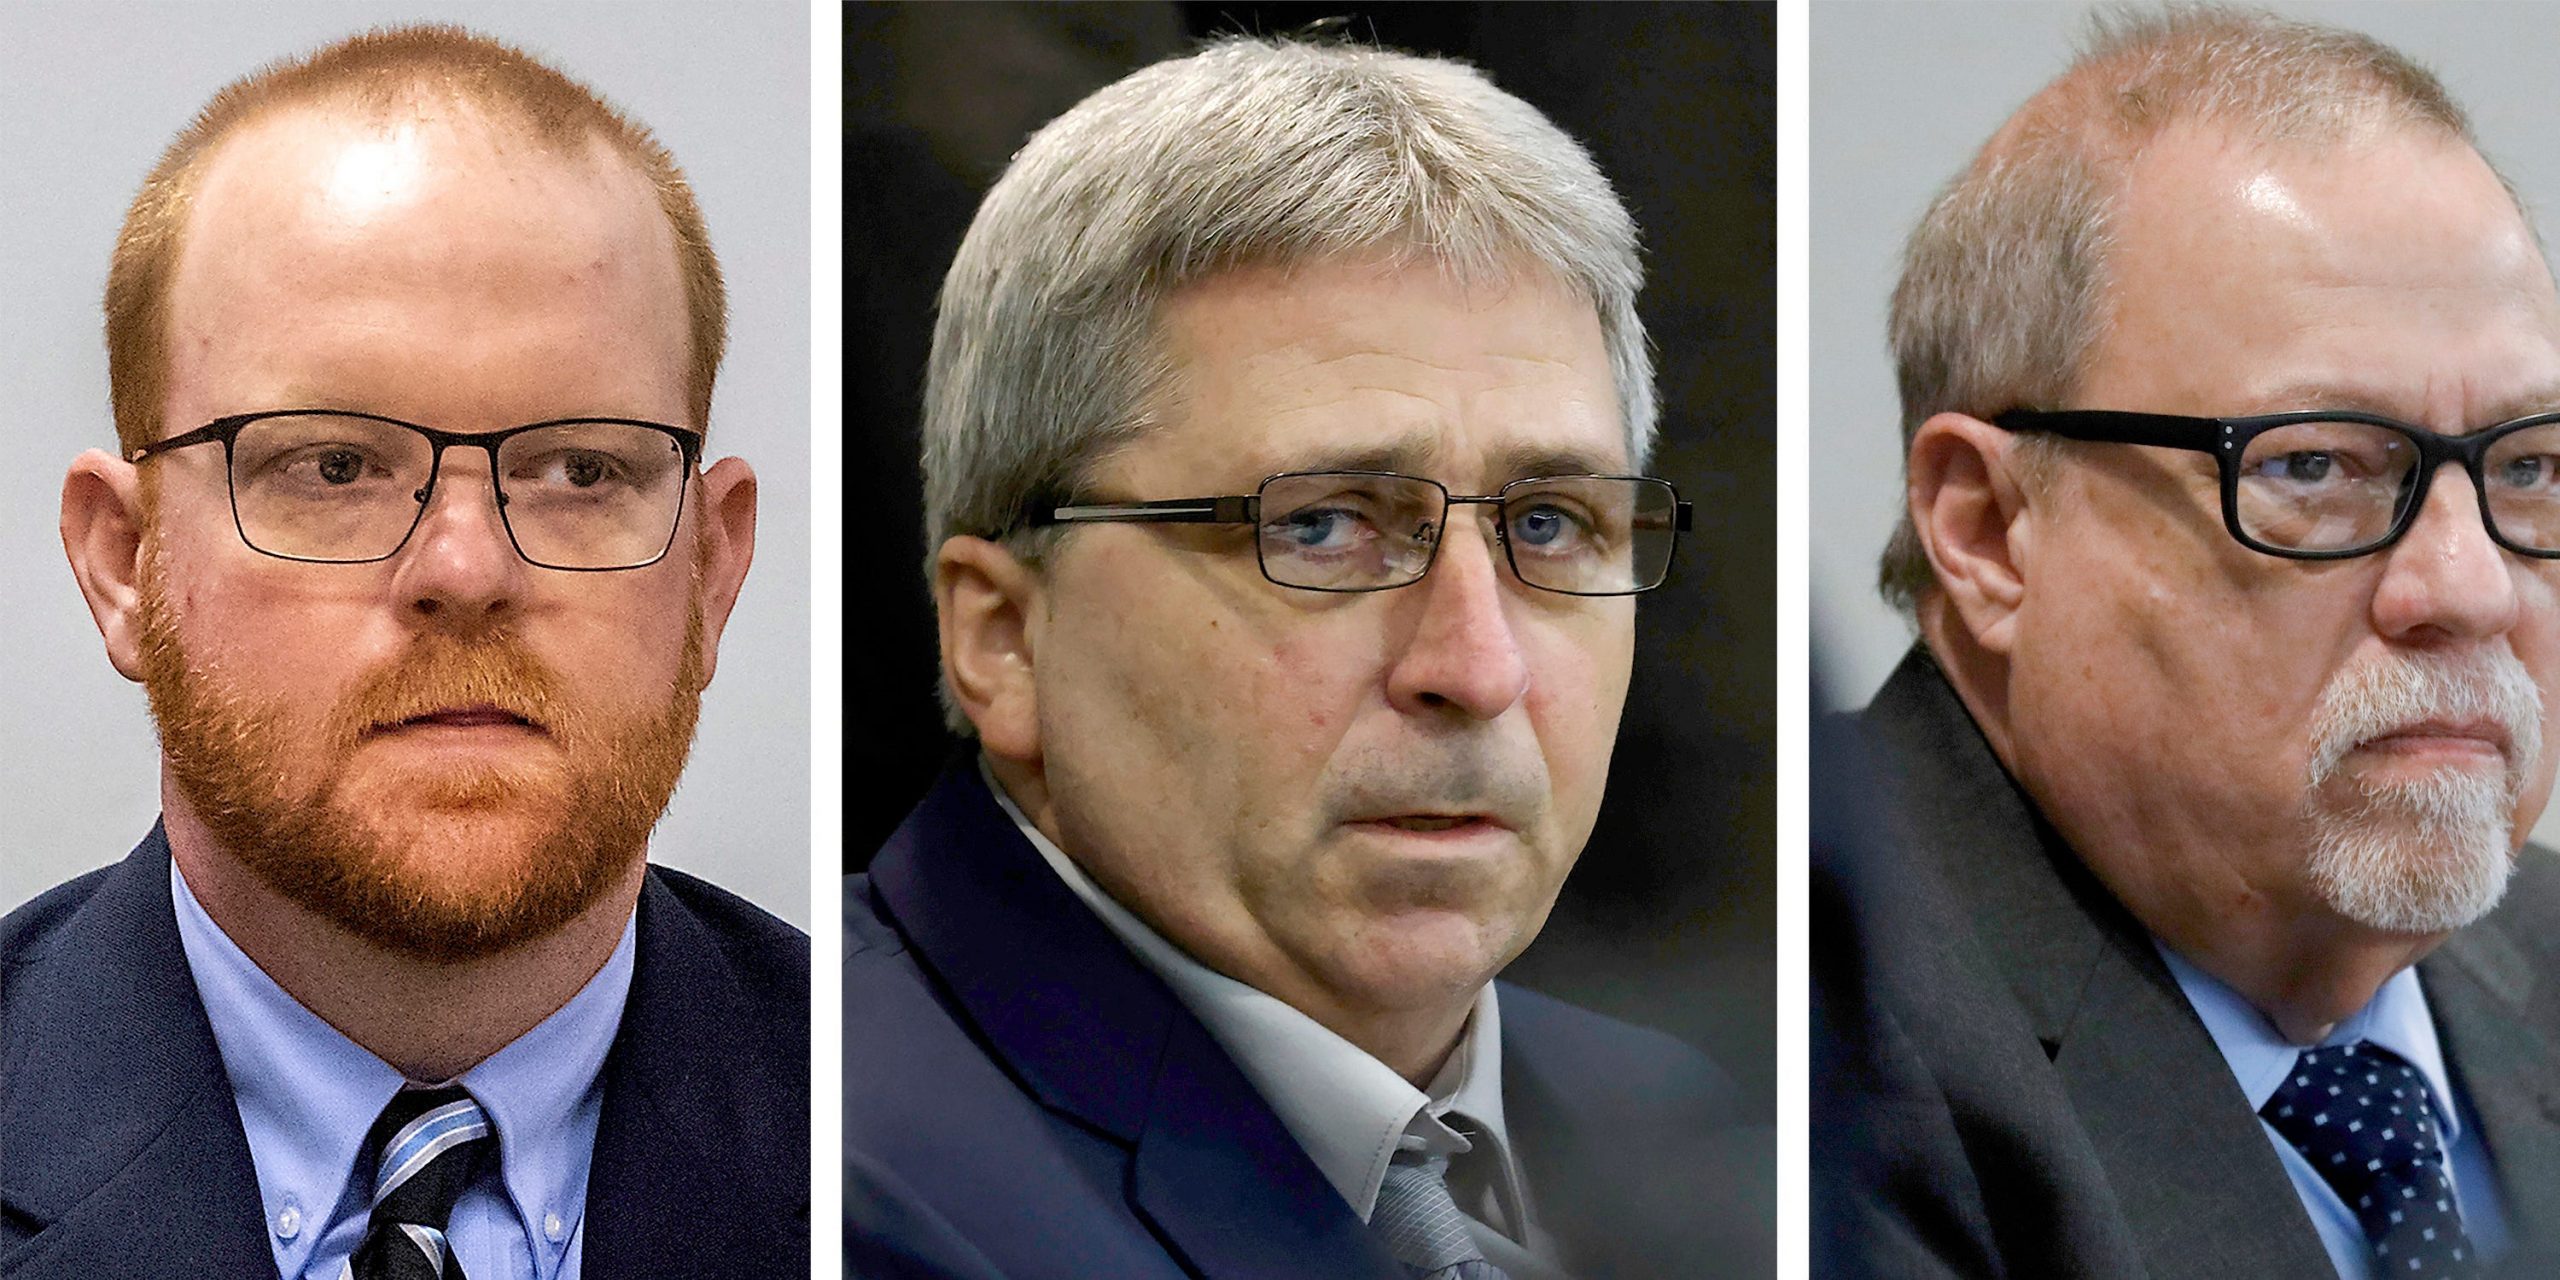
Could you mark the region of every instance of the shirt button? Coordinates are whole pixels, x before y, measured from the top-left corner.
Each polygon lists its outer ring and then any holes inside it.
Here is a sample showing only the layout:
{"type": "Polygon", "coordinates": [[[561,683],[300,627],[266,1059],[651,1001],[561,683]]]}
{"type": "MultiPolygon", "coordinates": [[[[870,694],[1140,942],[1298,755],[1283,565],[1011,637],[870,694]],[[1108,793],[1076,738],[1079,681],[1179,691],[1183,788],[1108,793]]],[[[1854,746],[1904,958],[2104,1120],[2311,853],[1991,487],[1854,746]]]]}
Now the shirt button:
{"type": "Polygon", "coordinates": [[[276,1214],[273,1231],[282,1239],[291,1240],[298,1235],[302,1222],[302,1215],[297,1207],[289,1203],[276,1214]]]}
{"type": "Polygon", "coordinates": [[[546,1238],[554,1244],[560,1243],[565,1237],[565,1224],[562,1217],[555,1211],[545,1213],[542,1226],[546,1238]]]}

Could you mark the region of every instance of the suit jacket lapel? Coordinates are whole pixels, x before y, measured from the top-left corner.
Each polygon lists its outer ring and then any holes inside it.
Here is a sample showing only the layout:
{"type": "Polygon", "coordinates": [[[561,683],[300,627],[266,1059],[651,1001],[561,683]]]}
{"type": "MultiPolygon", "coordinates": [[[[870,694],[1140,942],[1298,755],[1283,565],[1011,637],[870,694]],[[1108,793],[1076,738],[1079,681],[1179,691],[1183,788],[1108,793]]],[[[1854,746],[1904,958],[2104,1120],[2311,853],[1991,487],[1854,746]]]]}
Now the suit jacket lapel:
{"type": "Polygon", "coordinates": [[[1203,1026],[1052,873],[987,792],[972,763],[952,768],[870,865],[872,884],[919,961],[939,977],[992,1051],[1041,1103],[1111,1136],[1131,1149],[1130,1201],[1195,1272],[1215,1280],[1298,1280],[1306,1276],[1390,1278],[1402,1275],[1203,1026]]]}
{"type": "Polygon", "coordinates": [[[1951,689],[1917,650],[1879,696],[1872,716],[1915,770],[1902,798],[1984,945],[1979,949],[2006,982],[2050,1061],[2152,1277],[2327,1274],[2328,1257],[2237,1082],[2142,929],[2037,814],[1999,764],[1951,689]]]}
{"type": "MultiPolygon", "coordinates": [[[[2509,912],[2500,912],[2453,935],[2420,967],[2429,1005],[2447,1052],[2448,1065],[2480,1127],[2498,1177],[2511,1228],[2525,1237],[2560,1204],[2560,1045],[2552,1040],[2552,1014],[2535,1008],[2537,998],[2549,999],[2532,948],[2507,928],[2509,912]]],[[[2526,852],[2508,902],[2548,902],[2559,892],[2547,853],[2526,852]]],[[[2538,1238],[2525,1241],[2528,1253],[2547,1259],[2560,1241],[2538,1238]]]]}
{"type": "Polygon", "coordinates": [[[250,1153],[225,1072],[176,930],[166,840],[157,827],[129,857],[110,869],[43,956],[9,956],[12,965],[43,964],[45,988],[32,992],[9,1029],[0,1106],[0,1203],[11,1217],[34,1223],[41,1234],[0,1263],[12,1280],[66,1280],[107,1275],[152,1280],[275,1274],[250,1153]]]}
{"type": "Polygon", "coordinates": [[[718,962],[720,942],[651,871],[638,908],[635,975],[620,1027],[603,1069],[606,1090],[590,1175],[581,1263],[588,1276],[712,1277],[805,1270],[810,1226],[806,1116],[796,1108],[773,1108],[772,1098],[797,1094],[769,1077],[773,1064],[740,1050],[739,1032],[769,1014],[735,988],[735,976],[718,962]]]}

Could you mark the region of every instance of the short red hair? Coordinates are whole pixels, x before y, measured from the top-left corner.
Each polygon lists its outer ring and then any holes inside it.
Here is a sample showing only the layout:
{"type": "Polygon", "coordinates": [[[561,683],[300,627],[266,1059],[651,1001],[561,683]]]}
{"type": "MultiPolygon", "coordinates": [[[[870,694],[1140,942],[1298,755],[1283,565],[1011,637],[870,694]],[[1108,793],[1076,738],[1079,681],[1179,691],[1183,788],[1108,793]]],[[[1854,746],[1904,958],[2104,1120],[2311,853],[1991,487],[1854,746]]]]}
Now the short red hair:
{"type": "Polygon", "coordinates": [[[128,210],[113,256],[104,305],[112,403],[121,447],[128,453],[162,437],[169,334],[168,300],[197,179],[222,141],[243,126],[284,110],[306,107],[337,109],[368,118],[424,104],[466,104],[564,150],[598,142],[646,176],[674,233],[691,334],[688,404],[695,427],[707,427],[714,382],[726,343],[726,290],[693,190],[667,150],[647,130],[580,83],[515,47],[452,25],[412,25],[371,31],[266,67],[222,89],[164,151],[128,210]]]}

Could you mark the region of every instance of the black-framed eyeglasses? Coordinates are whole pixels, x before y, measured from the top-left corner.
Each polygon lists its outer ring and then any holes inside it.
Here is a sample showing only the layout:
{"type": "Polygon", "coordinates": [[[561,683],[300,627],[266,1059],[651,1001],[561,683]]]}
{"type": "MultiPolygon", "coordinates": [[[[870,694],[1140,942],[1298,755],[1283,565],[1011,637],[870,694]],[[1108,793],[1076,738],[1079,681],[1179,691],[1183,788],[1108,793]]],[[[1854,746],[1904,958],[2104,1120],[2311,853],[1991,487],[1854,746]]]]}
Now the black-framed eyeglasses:
{"type": "Polygon", "coordinates": [[[1033,513],[1034,527],[1091,522],[1255,525],[1257,555],[1263,576],[1281,586],[1324,592],[1370,592],[1405,586],[1422,579],[1434,562],[1451,506],[1495,506],[1494,533],[1515,575],[1527,586],[1574,596],[1619,596],[1652,590],[1666,579],[1680,533],[1691,528],[1692,510],[1667,480],[1591,474],[1516,479],[1493,495],[1455,495],[1430,479],[1380,471],[1318,471],[1272,474],[1254,494],[1061,506],[1033,513]]]}
{"type": "Polygon", "coordinates": [[[2217,459],[2225,527],[2241,544],[2270,555],[2303,560],[2339,559],[2374,553],[2395,543],[2413,523],[2439,465],[2458,462],[2473,482],[2484,527],[2496,545],[2528,557],[2560,558],[2560,412],[2533,415],[2454,437],[2389,418],[2360,412],[2318,410],[2223,418],[2204,418],[2097,410],[2017,411],[2000,414],[1993,423],[2011,431],[2039,431],[2083,441],[2148,445],[2208,453],[2217,459]]]}
{"type": "Polygon", "coordinates": [[[336,410],[292,409],[227,416],[130,452],[133,464],[168,452],[213,442],[223,445],[235,527],[248,547],[273,557],[316,563],[368,563],[396,555],[420,523],[433,495],[445,449],[457,447],[485,450],[502,523],[518,555],[535,566],[572,571],[605,571],[644,567],[661,559],[673,542],[690,476],[698,463],[703,436],[686,428],[623,418],[563,418],[484,433],[451,433],[372,414],[336,410]]]}

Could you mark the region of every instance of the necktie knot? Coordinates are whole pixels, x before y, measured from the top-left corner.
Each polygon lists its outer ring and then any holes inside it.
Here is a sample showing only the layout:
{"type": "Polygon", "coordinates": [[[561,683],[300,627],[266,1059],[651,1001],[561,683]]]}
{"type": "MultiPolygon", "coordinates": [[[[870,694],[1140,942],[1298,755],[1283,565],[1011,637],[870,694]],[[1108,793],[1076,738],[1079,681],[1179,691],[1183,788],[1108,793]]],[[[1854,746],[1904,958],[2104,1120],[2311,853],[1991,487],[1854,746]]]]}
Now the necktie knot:
{"type": "Polygon", "coordinates": [[[2384,1275],[2437,1277],[2475,1275],[2476,1259],[2463,1230],[2446,1165],[2440,1126],[2427,1082],[2413,1066],[2393,1052],[2367,1042],[2306,1050],[2260,1113],[2337,1193],[2358,1219],[2384,1275]]]}
{"type": "Polygon", "coordinates": [[[459,1266],[452,1261],[445,1234],[455,1203],[494,1152],[495,1134],[485,1111],[463,1088],[451,1086],[434,1089],[404,1089],[391,1099],[369,1132],[366,1150],[373,1155],[372,1211],[367,1233],[353,1260],[352,1273],[359,1280],[462,1280],[459,1266]]]}
{"type": "Polygon", "coordinates": [[[1400,1154],[1389,1166],[1371,1221],[1391,1252],[1417,1280],[1507,1280],[1503,1272],[1486,1260],[1467,1229],[1467,1221],[1446,1184],[1448,1157],[1410,1158],[1400,1154]]]}

